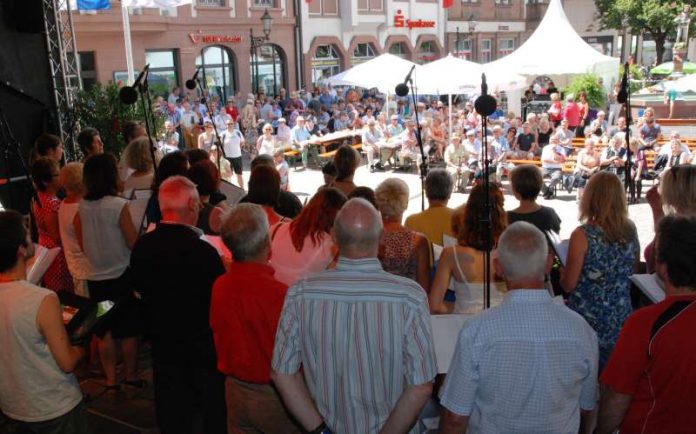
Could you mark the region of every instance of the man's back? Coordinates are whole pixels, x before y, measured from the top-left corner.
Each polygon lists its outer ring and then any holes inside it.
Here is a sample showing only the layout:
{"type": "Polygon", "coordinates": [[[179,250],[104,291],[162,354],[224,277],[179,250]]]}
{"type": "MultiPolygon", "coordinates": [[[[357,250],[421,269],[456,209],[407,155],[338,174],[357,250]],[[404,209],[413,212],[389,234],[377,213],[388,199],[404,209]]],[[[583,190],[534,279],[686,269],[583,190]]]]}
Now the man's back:
{"type": "Polygon", "coordinates": [[[470,415],[469,433],[577,433],[580,422],[580,409],[591,409],[595,406],[598,353],[596,335],[582,318],[565,307],[553,304],[549,294],[543,290],[515,290],[507,294],[503,303],[467,323],[460,333],[456,350],[441,396],[442,405],[458,415],[470,415]]]}
{"type": "Polygon", "coordinates": [[[377,432],[384,423],[405,388],[410,385],[418,385],[431,381],[436,374],[436,370],[426,295],[420,287],[412,281],[384,272],[377,259],[351,260],[341,257],[335,270],[323,272],[300,281],[289,290],[277,334],[273,365],[275,371],[281,373],[295,373],[302,362],[305,378],[311,394],[321,414],[334,432],[377,432]]]}
{"type": "Polygon", "coordinates": [[[431,207],[420,213],[414,214],[410,216],[406,219],[405,226],[415,231],[423,233],[431,244],[443,245],[443,234],[453,235],[451,224],[451,220],[454,210],[444,206],[439,207],[431,207]]]}

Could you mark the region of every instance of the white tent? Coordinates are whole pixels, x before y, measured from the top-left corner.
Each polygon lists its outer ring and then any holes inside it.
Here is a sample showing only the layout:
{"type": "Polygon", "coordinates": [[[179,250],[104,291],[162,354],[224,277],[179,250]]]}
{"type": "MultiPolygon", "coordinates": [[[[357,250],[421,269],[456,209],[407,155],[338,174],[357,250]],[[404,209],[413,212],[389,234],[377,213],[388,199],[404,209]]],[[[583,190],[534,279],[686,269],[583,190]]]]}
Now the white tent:
{"type": "Polygon", "coordinates": [[[424,65],[420,68],[417,86],[418,92],[422,94],[448,94],[479,93],[481,88],[481,75],[485,72],[487,76],[487,81],[490,92],[517,89],[526,87],[526,78],[510,71],[496,70],[488,70],[482,65],[455,57],[451,53],[447,56],[424,65]]]}
{"type": "Polygon", "coordinates": [[[346,85],[357,86],[370,89],[376,88],[383,93],[393,93],[396,85],[403,82],[406,76],[414,65],[416,66],[416,71],[414,71],[414,77],[420,67],[409,61],[388,53],[386,53],[367,61],[357,65],[343,72],[328,78],[327,82],[333,85],[346,85]]]}
{"type": "Polygon", "coordinates": [[[667,89],[673,89],[679,92],[690,92],[688,91],[696,92],[696,74],[692,74],[683,77],[675,81],[668,82],[664,82],[667,89]]]}
{"type": "Polygon", "coordinates": [[[551,77],[555,84],[560,87],[567,85],[569,78],[576,74],[593,73],[603,78],[606,86],[610,86],[612,81],[618,76],[619,59],[601,54],[582,39],[573,28],[568,19],[559,0],[551,0],[545,15],[538,27],[528,40],[512,53],[485,66],[489,71],[513,71],[519,74],[527,76],[531,79],[542,75],[551,77]]]}

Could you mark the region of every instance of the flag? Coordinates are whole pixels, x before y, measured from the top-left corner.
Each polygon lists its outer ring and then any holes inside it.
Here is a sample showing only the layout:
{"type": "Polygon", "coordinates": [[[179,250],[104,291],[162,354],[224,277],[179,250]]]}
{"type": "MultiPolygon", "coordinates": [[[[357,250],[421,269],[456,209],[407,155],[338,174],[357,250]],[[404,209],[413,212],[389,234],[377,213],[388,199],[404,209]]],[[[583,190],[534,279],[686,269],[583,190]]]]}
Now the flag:
{"type": "Polygon", "coordinates": [[[106,10],[111,9],[110,0],[76,0],[77,8],[79,10],[106,10]]]}
{"type": "Polygon", "coordinates": [[[130,7],[157,8],[155,7],[164,8],[171,8],[180,6],[185,5],[189,5],[193,3],[193,0],[121,0],[122,7],[130,7]]]}
{"type": "Polygon", "coordinates": [[[451,7],[452,5],[453,7],[454,0],[443,0],[443,8],[446,9],[451,7]]]}

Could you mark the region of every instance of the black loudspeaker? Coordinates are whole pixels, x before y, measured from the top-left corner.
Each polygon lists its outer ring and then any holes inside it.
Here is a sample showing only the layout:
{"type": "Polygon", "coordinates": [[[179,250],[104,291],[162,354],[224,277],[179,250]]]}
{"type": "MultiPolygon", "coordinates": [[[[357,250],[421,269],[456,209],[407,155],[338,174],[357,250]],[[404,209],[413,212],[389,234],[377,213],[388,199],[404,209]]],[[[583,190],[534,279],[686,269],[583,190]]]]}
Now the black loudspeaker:
{"type": "Polygon", "coordinates": [[[40,33],[45,31],[43,15],[43,5],[42,0],[6,0],[2,2],[5,9],[4,14],[7,26],[14,29],[18,32],[23,33],[40,33]]]}

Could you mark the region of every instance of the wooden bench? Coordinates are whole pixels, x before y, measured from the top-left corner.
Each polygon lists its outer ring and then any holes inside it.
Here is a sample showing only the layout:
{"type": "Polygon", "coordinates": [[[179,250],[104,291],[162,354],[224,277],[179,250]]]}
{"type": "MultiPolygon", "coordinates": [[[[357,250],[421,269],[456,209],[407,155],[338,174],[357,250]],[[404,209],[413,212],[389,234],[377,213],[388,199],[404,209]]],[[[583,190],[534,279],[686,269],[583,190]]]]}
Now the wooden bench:
{"type": "MultiPolygon", "coordinates": [[[[322,159],[329,159],[333,158],[336,153],[338,149],[338,148],[334,149],[334,150],[319,154],[319,158],[322,159]]],[[[351,145],[356,151],[361,152],[362,150],[362,144],[358,143],[359,144],[355,144],[351,145]]]]}
{"type": "Polygon", "coordinates": [[[523,159],[513,159],[511,160],[507,160],[508,163],[511,163],[515,165],[515,166],[520,165],[526,164],[535,165],[539,167],[541,167],[542,164],[540,159],[527,160],[523,159]]]}

